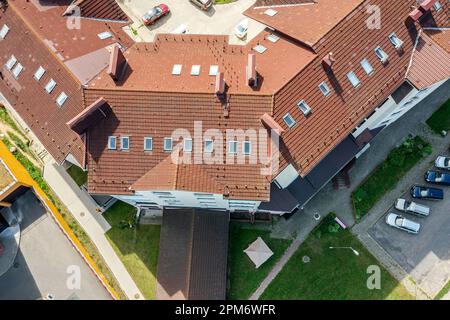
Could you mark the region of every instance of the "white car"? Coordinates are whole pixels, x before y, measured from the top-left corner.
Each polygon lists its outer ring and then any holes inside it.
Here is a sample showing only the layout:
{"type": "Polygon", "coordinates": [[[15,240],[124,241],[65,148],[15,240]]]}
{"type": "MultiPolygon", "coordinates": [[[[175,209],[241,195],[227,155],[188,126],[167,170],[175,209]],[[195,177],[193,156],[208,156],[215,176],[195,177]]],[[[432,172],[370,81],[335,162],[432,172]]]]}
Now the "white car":
{"type": "Polygon", "coordinates": [[[424,217],[429,216],[430,212],[430,208],[427,206],[419,204],[415,202],[411,202],[401,198],[399,198],[395,203],[395,208],[400,211],[408,213],[415,214],[419,216],[423,216],[424,217]]]}
{"type": "Polygon", "coordinates": [[[386,218],[386,223],[391,226],[407,232],[410,233],[416,234],[419,232],[421,225],[400,215],[395,214],[393,213],[389,213],[386,218]]]}
{"type": "Polygon", "coordinates": [[[438,168],[443,169],[450,170],[450,157],[439,156],[436,160],[435,162],[435,166],[438,168]]]}
{"type": "Polygon", "coordinates": [[[248,24],[248,20],[247,18],[240,21],[238,25],[236,25],[234,30],[235,34],[239,39],[243,39],[247,36],[248,24]]]}

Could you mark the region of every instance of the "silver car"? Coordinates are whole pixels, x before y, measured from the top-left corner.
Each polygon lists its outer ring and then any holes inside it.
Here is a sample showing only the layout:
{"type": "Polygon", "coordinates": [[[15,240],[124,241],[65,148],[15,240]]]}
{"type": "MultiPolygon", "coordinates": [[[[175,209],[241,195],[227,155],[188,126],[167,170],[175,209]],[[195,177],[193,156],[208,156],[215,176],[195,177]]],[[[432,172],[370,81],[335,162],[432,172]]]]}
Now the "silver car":
{"type": "Polygon", "coordinates": [[[443,169],[450,170],[450,157],[439,156],[436,160],[435,162],[435,166],[438,168],[443,169]]]}
{"type": "Polygon", "coordinates": [[[421,225],[400,215],[395,214],[393,213],[389,213],[386,218],[386,223],[391,226],[409,233],[417,234],[419,232],[421,225]]]}

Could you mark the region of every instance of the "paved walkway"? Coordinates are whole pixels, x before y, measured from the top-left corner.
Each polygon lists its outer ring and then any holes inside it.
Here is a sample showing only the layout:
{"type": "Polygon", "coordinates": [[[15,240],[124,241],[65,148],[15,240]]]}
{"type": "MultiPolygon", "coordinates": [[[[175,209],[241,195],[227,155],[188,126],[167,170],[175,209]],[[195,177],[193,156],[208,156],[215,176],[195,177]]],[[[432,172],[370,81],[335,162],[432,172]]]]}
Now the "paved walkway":
{"type": "MultiPolygon", "coordinates": [[[[420,135],[433,144],[434,150],[433,154],[410,172],[399,184],[397,189],[401,189],[411,182],[406,178],[410,176],[417,177],[417,170],[421,175],[425,169],[421,166],[429,166],[430,159],[447,147],[450,140],[450,134],[444,139],[432,133],[427,126],[425,122],[439,107],[449,99],[450,85],[450,80],[423,100],[399,120],[381,132],[371,143],[371,148],[359,158],[349,173],[352,185],[349,189],[334,190],[331,182],[326,186],[306,205],[304,209],[298,212],[288,220],[282,219],[274,225],[271,235],[275,238],[295,238],[295,240],[252,296],[251,299],[258,299],[267,287],[280,271],[308,235],[320,223],[312,217],[315,213],[319,213],[322,217],[331,212],[336,212],[339,218],[350,227],[355,225],[354,216],[351,201],[351,193],[387,156],[391,150],[402,143],[408,135],[420,135]]],[[[353,231],[371,253],[375,255],[391,274],[403,284],[412,295],[419,299],[429,299],[426,295],[414,284],[403,269],[376,243],[367,234],[364,220],[353,231]]],[[[378,220],[371,212],[383,212],[387,211],[379,210],[379,206],[390,206],[399,192],[394,190],[382,199],[378,205],[366,216],[378,220]]],[[[446,297],[450,300],[450,293],[446,297]]]]}
{"type": "Polygon", "coordinates": [[[144,299],[144,297],[129,274],[121,261],[104,235],[110,228],[109,224],[97,210],[95,202],[83,191],[79,188],[62,167],[54,163],[46,163],[44,170],[44,178],[45,180],[68,209],[88,235],[99,251],[117,280],[121,288],[127,297],[131,300],[139,300],[144,299]]]}

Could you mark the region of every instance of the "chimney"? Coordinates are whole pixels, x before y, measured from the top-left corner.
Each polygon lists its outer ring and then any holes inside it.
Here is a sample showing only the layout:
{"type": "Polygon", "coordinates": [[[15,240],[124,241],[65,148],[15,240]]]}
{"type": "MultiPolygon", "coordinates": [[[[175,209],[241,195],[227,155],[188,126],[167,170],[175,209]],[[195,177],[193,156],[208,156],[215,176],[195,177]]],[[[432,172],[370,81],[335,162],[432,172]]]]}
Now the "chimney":
{"type": "Polygon", "coordinates": [[[255,54],[249,52],[248,56],[248,60],[246,68],[246,73],[247,83],[250,87],[254,87],[257,86],[257,82],[256,63],[256,58],[255,54]]]}
{"type": "Polygon", "coordinates": [[[266,113],[264,115],[260,117],[261,122],[262,122],[267,129],[271,129],[277,132],[278,135],[281,135],[284,131],[284,130],[273,118],[273,117],[266,113]]]}
{"type": "Polygon", "coordinates": [[[325,71],[330,72],[332,71],[332,67],[336,60],[334,59],[333,54],[331,51],[327,56],[323,58],[322,62],[323,68],[324,66],[325,71]]]}
{"type": "Polygon", "coordinates": [[[418,23],[423,14],[420,10],[416,8],[409,14],[406,20],[405,25],[406,25],[408,29],[413,30],[411,29],[416,29],[416,23],[418,23]]]}
{"type": "Polygon", "coordinates": [[[223,72],[219,72],[216,74],[215,91],[216,95],[223,95],[225,92],[225,85],[224,74],[223,72]]]}
{"type": "Polygon", "coordinates": [[[435,4],[436,0],[424,0],[421,4],[419,8],[423,13],[427,13],[433,6],[435,4]]]}
{"type": "Polygon", "coordinates": [[[108,73],[115,82],[120,81],[122,77],[125,73],[127,66],[127,61],[120,48],[117,44],[114,44],[111,52],[109,66],[108,73]]]}

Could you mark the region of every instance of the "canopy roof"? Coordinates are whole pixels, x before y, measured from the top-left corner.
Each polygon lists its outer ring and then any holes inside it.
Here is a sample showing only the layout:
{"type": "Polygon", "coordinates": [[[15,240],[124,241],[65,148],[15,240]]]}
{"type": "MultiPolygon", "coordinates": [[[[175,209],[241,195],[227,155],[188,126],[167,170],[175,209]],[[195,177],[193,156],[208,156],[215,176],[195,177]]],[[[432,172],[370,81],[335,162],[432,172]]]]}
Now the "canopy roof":
{"type": "Polygon", "coordinates": [[[255,265],[257,269],[273,255],[273,253],[271,249],[270,249],[261,237],[258,237],[253,243],[249,245],[249,247],[245,250],[244,251],[249,257],[255,265]]]}

